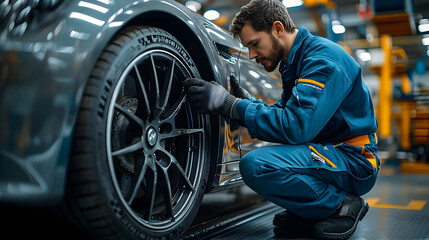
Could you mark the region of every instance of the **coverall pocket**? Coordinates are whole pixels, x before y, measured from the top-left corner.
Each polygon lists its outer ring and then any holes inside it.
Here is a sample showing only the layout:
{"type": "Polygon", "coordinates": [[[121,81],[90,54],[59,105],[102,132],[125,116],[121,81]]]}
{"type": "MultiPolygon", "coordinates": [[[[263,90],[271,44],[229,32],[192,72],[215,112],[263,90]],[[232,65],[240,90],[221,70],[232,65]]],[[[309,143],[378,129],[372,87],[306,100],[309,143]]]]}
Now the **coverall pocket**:
{"type": "Polygon", "coordinates": [[[370,175],[366,177],[358,177],[353,174],[349,172],[348,174],[349,178],[349,182],[351,186],[350,188],[354,191],[353,192],[359,195],[363,195],[370,191],[373,187],[375,183],[377,178],[377,174],[375,173],[370,175]]]}
{"type": "Polygon", "coordinates": [[[323,90],[325,85],[322,83],[314,80],[306,79],[299,79],[298,78],[296,86],[292,89],[292,93],[298,103],[298,105],[309,108],[314,109],[315,109],[319,98],[322,93],[323,90]]]}

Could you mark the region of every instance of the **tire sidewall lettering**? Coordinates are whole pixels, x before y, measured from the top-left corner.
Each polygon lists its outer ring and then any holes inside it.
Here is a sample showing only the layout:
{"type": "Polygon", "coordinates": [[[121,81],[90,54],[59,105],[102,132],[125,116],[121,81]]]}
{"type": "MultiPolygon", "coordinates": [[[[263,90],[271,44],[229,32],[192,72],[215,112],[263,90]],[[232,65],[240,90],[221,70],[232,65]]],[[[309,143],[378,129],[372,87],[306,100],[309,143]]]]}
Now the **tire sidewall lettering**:
{"type": "Polygon", "coordinates": [[[177,43],[176,41],[168,37],[160,35],[149,35],[138,39],[138,43],[144,48],[150,48],[158,46],[164,47],[168,47],[172,49],[175,49],[182,59],[186,62],[189,67],[194,68],[195,68],[195,65],[188,53],[184,49],[181,44],[177,43]]]}

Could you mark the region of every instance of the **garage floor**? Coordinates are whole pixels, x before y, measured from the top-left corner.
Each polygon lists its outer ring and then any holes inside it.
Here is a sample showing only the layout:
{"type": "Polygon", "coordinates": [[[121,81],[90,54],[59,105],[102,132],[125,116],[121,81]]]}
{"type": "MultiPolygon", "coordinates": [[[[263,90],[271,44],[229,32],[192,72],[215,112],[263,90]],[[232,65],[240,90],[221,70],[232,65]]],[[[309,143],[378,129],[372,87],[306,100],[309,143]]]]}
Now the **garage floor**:
{"type": "MultiPolygon", "coordinates": [[[[390,161],[383,165],[376,186],[367,194],[363,196],[371,206],[370,210],[364,220],[360,222],[356,231],[350,239],[356,239],[363,240],[367,239],[424,240],[429,240],[429,207],[427,202],[429,198],[429,175],[421,174],[405,174],[400,171],[399,163],[395,161],[390,161]]],[[[210,208],[217,209],[226,203],[219,203],[222,195],[218,194],[217,197],[206,197],[197,223],[190,228],[182,239],[256,239],[260,240],[267,239],[292,239],[274,235],[272,221],[274,214],[283,211],[280,207],[263,200],[255,205],[243,209],[241,213],[237,212],[233,215],[223,214],[225,216],[203,221],[202,215],[209,215],[210,208]]],[[[244,194],[250,194],[250,190],[246,190],[244,194]]]]}
{"type": "MultiPolygon", "coordinates": [[[[399,162],[390,161],[382,166],[378,180],[373,190],[363,196],[369,203],[371,207],[364,220],[360,222],[356,231],[350,239],[363,240],[429,240],[429,174],[406,174],[400,170],[399,162]]],[[[274,235],[272,221],[274,215],[283,210],[279,207],[264,200],[244,185],[242,187],[205,195],[202,205],[198,214],[192,225],[185,233],[182,240],[196,239],[197,240],[211,239],[235,240],[294,239],[274,235]]],[[[41,211],[32,212],[25,210],[18,211],[1,208],[3,222],[0,228],[2,231],[0,239],[58,239],[65,235],[72,239],[87,239],[71,229],[67,225],[63,225],[46,215],[41,211]]]]}

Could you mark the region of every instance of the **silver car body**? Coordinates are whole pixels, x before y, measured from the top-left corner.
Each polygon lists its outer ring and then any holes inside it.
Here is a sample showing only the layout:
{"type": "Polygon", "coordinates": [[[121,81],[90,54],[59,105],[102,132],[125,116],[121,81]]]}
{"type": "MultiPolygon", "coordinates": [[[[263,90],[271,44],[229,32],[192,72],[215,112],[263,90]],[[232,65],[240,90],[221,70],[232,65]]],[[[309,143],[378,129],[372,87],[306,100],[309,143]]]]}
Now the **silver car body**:
{"type": "MultiPolygon", "coordinates": [[[[80,1],[70,0],[58,2],[57,6],[40,10],[40,5],[43,1],[19,1],[3,1],[0,11],[1,22],[0,37],[0,202],[8,202],[31,205],[50,205],[56,203],[63,196],[68,163],[74,127],[84,88],[93,67],[103,49],[112,37],[123,27],[130,24],[137,24],[158,26],[173,33],[185,46],[198,63],[206,65],[206,74],[227,88],[229,76],[235,75],[250,93],[268,102],[272,102],[281,96],[281,79],[278,73],[266,73],[262,67],[248,59],[247,53],[238,40],[233,38],[230,34],[177,2],[162,0],[90,0],[80,1]],[[27,19],[30,13],[38,13],[27,19]]],[[[218,153],[213,165],[212,187],[207,191],[213,191],[242,183],[238,165],[241,156],[252,149],[269,144],[249,138],[246,129],[241,127],[235,122],[228,123],[225,119],[219,118],[218,153]]]]}

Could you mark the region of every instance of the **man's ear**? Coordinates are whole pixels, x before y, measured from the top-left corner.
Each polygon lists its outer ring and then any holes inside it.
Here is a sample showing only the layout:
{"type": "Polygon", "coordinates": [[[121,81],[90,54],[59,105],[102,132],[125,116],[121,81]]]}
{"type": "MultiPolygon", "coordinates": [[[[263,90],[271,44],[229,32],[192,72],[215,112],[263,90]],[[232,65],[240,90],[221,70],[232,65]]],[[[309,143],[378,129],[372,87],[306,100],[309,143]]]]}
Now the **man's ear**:
{"type": "Polygon", "coordinates": [[[272,30],[275,35],[276,33],[276,36],[281,37],[284,33],[284,28],[283,24],[279,21],[275,21],[272,26],[272,30]]]}

